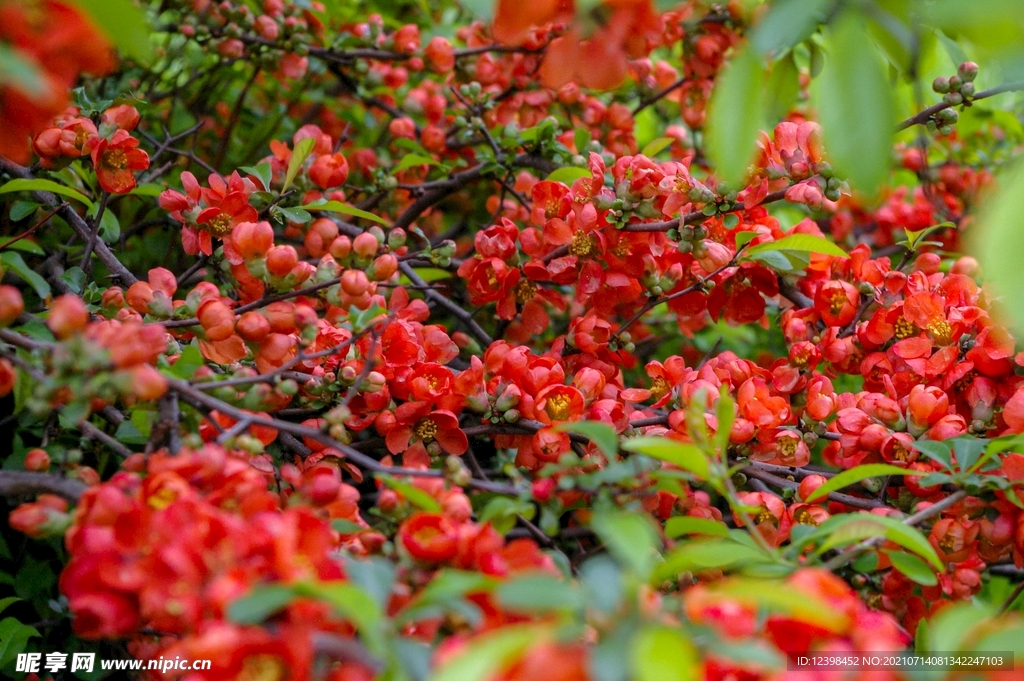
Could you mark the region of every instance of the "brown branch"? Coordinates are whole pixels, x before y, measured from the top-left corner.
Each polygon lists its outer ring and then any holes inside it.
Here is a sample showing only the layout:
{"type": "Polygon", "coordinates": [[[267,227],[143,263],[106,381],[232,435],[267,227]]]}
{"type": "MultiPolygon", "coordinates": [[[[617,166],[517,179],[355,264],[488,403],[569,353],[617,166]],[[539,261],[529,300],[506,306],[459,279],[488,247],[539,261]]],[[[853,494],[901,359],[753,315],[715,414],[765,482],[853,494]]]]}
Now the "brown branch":
{"type": "MultiPolygon", "coordinates": [[[[88,242],[92,231],[89,225],[67,204],[62,204],[51,192],[37,190],[32,192],[35,199],[51,208],[57,208],[60,215],[74,230],[82,240],[88,242]]],[[[100,240],[95,245],[95,254],[110,272],[112,276],[117,277],[121,283],[129,286],[137,282],[137,278],[121,263],[105,243],[100,240]]],[[[0,170],[19,178],[34,179],[33,175],[29,169],[19,165],[5,158],[0,157],[0,170]]]]}
{"type": "Polygon", "coordinates": [[[61,477],[47,473],[0,470],[0,496],[7,498],[33,497],[38,494],[47,493],[58,495],[71,502],[76,502],[87,487],[83,482],[74,479],[61,477]]]}
{"type": "MultiPolygon", "coordinates": [[[[897,132],[904,130],[915,125],[925,125],[936,114],[942,110],[956,106],[943,102],[939,102],[900,122],[896,127],[897,132]]],[[[1024,80],[1004,84],[978,92],[968,100],[964,102],[966,104],[1007,92],[1024,90],[1024,80]]]]}

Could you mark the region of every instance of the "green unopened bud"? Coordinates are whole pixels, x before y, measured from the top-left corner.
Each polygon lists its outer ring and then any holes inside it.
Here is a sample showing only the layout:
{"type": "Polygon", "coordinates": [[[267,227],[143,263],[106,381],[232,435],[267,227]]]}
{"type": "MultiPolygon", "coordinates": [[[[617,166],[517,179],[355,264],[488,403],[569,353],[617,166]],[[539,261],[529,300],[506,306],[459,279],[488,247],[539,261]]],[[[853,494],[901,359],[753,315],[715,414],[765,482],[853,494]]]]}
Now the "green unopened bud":
{"type": "Polygon", "coordinates": [[[939,94],[947,94],[950,90],[950,85],[949,78],[945,77],[939,77],[934,79],[932,86],[933,91],[939,94]]]}
{"type": "Polygon", "coordinates": [[[958,92],[951,92],[944,95],[943,100],[945,103],[951,106],[956,106],[962,104],[964,100],[963,96],[958,92]]]}
{"type": "Polygon", "coordinates": [[[960,93],[963,97],[968,98],[973,97],[976,91],[974,83],[969,82],[960,87],[960,93]]]}

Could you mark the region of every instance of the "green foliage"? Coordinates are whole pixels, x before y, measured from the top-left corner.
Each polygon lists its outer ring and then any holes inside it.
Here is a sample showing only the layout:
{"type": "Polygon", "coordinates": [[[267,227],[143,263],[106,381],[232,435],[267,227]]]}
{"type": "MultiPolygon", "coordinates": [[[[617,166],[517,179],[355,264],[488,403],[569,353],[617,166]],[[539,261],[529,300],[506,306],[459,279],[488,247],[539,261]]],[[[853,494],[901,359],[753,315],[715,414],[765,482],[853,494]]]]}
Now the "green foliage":
{"type": "Polygon", "coordinates": [[[309,211],[316,211],[335,212],[372,221],[384,225],[390,224],[385,220],[376,215],[348,205],[336,200],[329,200],[331,201],[317,202],[301,206],[302,209],[309,211]]]}
{"type": "Polygon", "coordinates": [[[91,209],[94,205],[92,201],[78,191],[53,181],[45,179],[26,179],[19,178],[10,180],[0,187],[0,194],[24,191],[44,191],[68,197],[81,202],[91,209]]]}
{"type": "Polygon", "coordinates": [[[153,50],[149,40],[150,28],[144,11],[131,0],[70,0],[86,12],[122,53],[142,63],[149,63],[153,57],[153,50]]]}
{"type": "Polygon", "coordinates": [[[887,464],[866,464],[846,470],[832,477],[823,485],[807,496],[805,502],[812,503],[825,497],[830,493],[844,488],[870,478],[894,475],[909,475],[914,476],[925,475],[923,471],[910,470],[887,464]]]}
{"type": "Polygon", "coordinates": [[[707,151],[722,179],[732,185],[740,183],[743,179],[756,147],[758,131],[763,127],[766,68],[760,55],[754,49],[744,49],[734,57],[720,78],[709,106],[709,121],[707,135],[707,151]]]}
{"type": "Polygon", "coordinates": [[[668,462],[694,474],[703,480],[710,477],[707,455],[695,445],[676,441],[668,438],[649,436],[643,436],[629,439],[623,442],[622,448],[653,458],[668,462]]]}
{"type": "Polygon", "coordinates": [[[823,131],[826,152],[840,176],[848,177],[855,189],[870,196],[875,194],[888,174],[891,156],[891,138],[896,122],[896,108],[892,88],[886,77],[876,50],[865,34],[863,16],[852,10],[846,10],[830,27],[828,34],[828,57],[822,75],[813,81],[812,101],[819,115],[823,131]]]}
{"type": "Polygon", "coordinates": [[[1000,192],[986,202],[979,217],[974,242],[978,259],[999,298],[999,308],[1007,315],[1007,320],[1017,330],[1024,329],[1024,298],[1018,293],[1024,289],[1024,268],[1020,267],[1018,255],[1024,248],[1024,230],[1020,229],[1020,220],[1024,213],[1024,163],[1017,162],[1000,176],[1000,192]]]}

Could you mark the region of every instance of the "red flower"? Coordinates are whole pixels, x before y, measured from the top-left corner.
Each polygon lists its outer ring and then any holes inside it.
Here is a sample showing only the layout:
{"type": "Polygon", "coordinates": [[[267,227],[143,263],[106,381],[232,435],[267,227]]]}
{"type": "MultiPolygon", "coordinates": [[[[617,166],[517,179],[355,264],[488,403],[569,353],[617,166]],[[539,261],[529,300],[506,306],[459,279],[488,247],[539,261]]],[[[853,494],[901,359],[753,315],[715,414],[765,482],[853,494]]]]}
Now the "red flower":
{"type": "Polygon", "coordinates": [[[563,422],[580,420],[584,414],[585,405],[582,393],[574,386],[554,385],[543,389],[536,395],[535,413],[538,420],[547,425],[563,422]]]}
{"type": "Polygon", "coordinates": [[[208,255],[212,254],[212,237],[221,238],[224,244],[225,257],[233,265],[240,264],[245,260],[231,237],[234,230],[240,223],[255,222],[258,218],[258,213],[249,203],[249,196],[255,188],[252,182],[241,178],[236,170],[226,181],[218,175],[211,175],[209,179],[210,189],[202,189],[202,195],[207,207],[198,214],[196,222],[200,227],[198,234],[188,234],[189,230],[183,231],[183,245],[187,238],[198,237],[198,251],[208,255]]]}
{"type": "Polygon", "coordinates": [[[856,315],[859,302],[859,295],[853,286],[843,281],[828,281],[818,289],[814,302],[815,308],[826,325],[840,327],[850,323],[856,315]]]}
{"type": "Polygon", "coordinates": [[[468,439],[465,433],[460,429],[458,419],[454,413],[446,410],[431,411],[430,404],[426,402],[408,402],[399,406],[395,411],[396,423],[386,435],[386,443],[390,452],[397,454],[409,448],[410,442],[416,441],[426,445],[435,441],[447,454],[462,455],[468,448],[468,439]]]}
{"type": "Polygon", "coordinates": [[[419,512],[408,518],[399,528],[397,536],[399,543],[413,559],[429,563],[440,563],[452,560],[457,555],[459,539],[457,528],[443,515],[423,512],[419,512]]]}
{"type": "Polygon", "coordinates": [[[117,129],[110,139],[101,139],[91,153],[100,186],[106,191],[121,194],[128,193],[136,187],[136,180],[132,171],[144,170],[149,167],[149,155],[144,151],[136,148],[139,144],[138,140],[132,137],[125,130],[117,129]]]}

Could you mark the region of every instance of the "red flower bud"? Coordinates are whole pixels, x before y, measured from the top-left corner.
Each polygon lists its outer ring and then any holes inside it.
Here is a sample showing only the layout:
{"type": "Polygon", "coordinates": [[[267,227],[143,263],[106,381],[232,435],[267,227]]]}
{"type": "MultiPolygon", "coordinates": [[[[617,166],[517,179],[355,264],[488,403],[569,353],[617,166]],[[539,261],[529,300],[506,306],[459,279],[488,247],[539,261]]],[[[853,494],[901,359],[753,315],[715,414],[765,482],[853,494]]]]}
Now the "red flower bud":
{"type": "Polygon", "coordinates": [[[26,471],[43,472],[47,472],[51,464],[51,460],[47,452],[43,449],[35,448],[27,452],[24,464],[26,471]]]}
{"type": "Polygon", "coordinates": [[[24,304],[22,296],[18,289],[9,285],[0,285],[0,328],[8,326],[13,323],[24,310],[24,304]]]}
{"type": "Polygon", "coordinates": [[[46,324],[58,339],[65,339],[84,330],[89,321],[89,314],[84,302],[79,297],[72,294],[65,294],[55,299],[50,306],[50,314],[46,324]]]}
{"type": "Polygon", "coordinates": [[[271,275],[284,278],[288,275],[298,262],[298,257],[294,247],[287,245],[275,246],[269,249],[266,260],[267,268],[271,275]]]}
{"type": "Polygon", "coordinates": [[[273,245],[274,239],[273,229],[268,221],[259,222],[243,222],[238,224],[232,232],[232,239],[242,258],[248,260],[264,256],[273,245]]]}
{"type": "Polygon", "coordinates": [[[380,244],[376,238],[368,232],[364,232],[355,237],[353,244],[353,249],[358,257],[365,259],[373,258],[376,254],[380,244]]]}
{"type": "Polygon", "coordinates": [[[319,187],[326,189],[340,186],[347,180],[349,172],[349,165],[344,155],[340,153],[319,156],[310,167],[308,174],[311,180],[319,187]]]}

